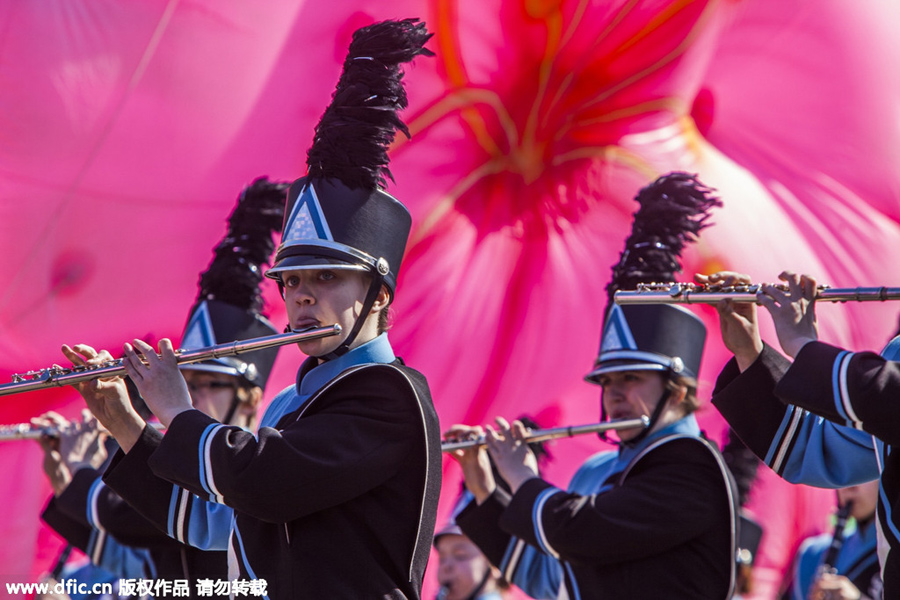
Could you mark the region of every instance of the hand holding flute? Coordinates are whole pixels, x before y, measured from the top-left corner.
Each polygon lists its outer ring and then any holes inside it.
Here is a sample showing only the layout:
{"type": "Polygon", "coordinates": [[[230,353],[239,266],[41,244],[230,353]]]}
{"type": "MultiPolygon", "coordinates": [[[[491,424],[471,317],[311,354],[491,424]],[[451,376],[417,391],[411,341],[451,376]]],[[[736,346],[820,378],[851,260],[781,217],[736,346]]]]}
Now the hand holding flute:
{"type": "MultiPolygon", "coordinates": [[[[124,380],[121,376],[105,377],[73,383],[73,387],[82,395],[90,411],[97,419],[116,439],[122,449],[126,452],[130,450],[140,437],[146,423],[132,406],[124,380]]],[[[80,344],[72,347],[63,344],[62,353],[76,366],[96,367],[112,360],[111,354],[105,350],[98,351],[87,345],[80,344]]]]}
{"type": "MultiPolygon", "coordinates": [[[[763,350],[763,343],[759,332],[757,304],[753,303],[736,303],[726,299],[715,304],[719,317],[720,329],[724,345],[735,357],[739,368],[742,372],[752,365],[763,350]]],[[[694,279],[700,284],[713,285],[733,286],[751,283],[749,275],[727,271],[707,275],[697,274],[694,279]]]]}
{"type": "Polygon", "coordinates": [[[459,441],[484,436],[486,451],[480,446],[472,446],[448,452],[461,464],[467,487],[480,505],[495,491],[497,486],[488,456],[488,451],[500,475],[509,485],[513,494],[524,481],[539,476],[537,460],[527,443],[527,432],[521,421],[517,420],[511,425],[500,416],[495,419],[497,429],[489,425],[484,428],[476,426],[455,425],[444,434],[447,441],[459,441]]]}
{"type": "Polygon", "coordinates": [[[80,420],[69,421],[57,413],[50,411],[32,420],[32,425],[37,428],[55,432],[55,436],[43,435],[37,439],[44,453],[43,469],[49,480],[55,496],[59,496],[71,482],[74,475],[81,468],[98,468],[108,458],[105,445],[106,435],[98,426],[97,420],[85,409],[80,420]]]}
{"type": "MultiPolygon", "coordinates": [[[[816,280],[808,275],[801,275],[785,270],[778,278],[786,283],[786,288],[767,284],[762,285],[757,296],[758,303],[765,307],[772,317],[780,345],[786,354],[794,358],[805,344],[818,339],[817,325],[815,313],[815,299],[818,287],[816,280]]],[[[723,341],[728,349],[733,352],[742,371],[749,367],[762,350],[762,344],[759,335],[755,303],[736,303],[727,298],[715,304],[720,318],[723,341]]],[[[725,271],[708,275],[695,275],[697,283],[731,286],[750,283],[750,277],[745,274],[725,271]]]]}

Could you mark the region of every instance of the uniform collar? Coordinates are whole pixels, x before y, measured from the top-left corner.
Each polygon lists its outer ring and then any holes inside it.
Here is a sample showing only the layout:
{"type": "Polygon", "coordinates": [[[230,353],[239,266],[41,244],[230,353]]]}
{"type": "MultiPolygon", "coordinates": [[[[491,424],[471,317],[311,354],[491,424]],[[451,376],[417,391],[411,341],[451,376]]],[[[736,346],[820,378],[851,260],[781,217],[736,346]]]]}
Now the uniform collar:
{"type": "Polygon", "coordinates": [[[313,393],[343,371],[354,366],[373,363],[390,364],[396,359],[386,333],[382,333],[372,340],[358,346],[340,357],[318,364],[318,359],[314,357],[307,358],[302,364],[298,372],[297,381],[298,392],[302,396],[307,396],[313,393]]]}
{"type": "Polygon", "coordinates": [[[650,434],[634,446],[628,446],[624,445],[620,446],[619,456],[616,462],[622,465],[626,464],[632,459],[657,440],[665,436],[673,434],[679,434],[697,437],[701,436],[701,431],[694,415],[690,414],[650,434]]]}

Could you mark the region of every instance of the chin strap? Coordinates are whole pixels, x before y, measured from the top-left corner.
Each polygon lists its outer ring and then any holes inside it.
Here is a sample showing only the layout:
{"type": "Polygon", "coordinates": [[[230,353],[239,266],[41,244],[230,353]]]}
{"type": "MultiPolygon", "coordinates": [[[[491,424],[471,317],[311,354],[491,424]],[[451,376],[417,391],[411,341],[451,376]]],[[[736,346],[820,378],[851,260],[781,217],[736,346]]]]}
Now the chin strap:
{"type": "Polygon", "coordinates": [[[225,416],[221,422],[226,425],[232,425],[232,420],[240,404],[240,400],[238,394],[238,390],[237,387],[234,391],[233,397],[229,408],[225,416]]]}
{"type": "Polygon", "coordinates": [[[317,358],[325,360],[330,360],[335,359],[349,352],[350,346],[357,336],[364,324],[376,300],[384,282],[384,277],[389,271],[388,262],[384,259],[379,257],[374,270],[373,278],[363,303],[362,309],[346,339],[333,351],[317,358]]]}
{"type": "Polygon", "coordinates": [[[479,584],[464,600],[475,600],[480,594],[486,585],[489,579],[491,574],[491,570],[490,566],[488,566],[479,584]]]}

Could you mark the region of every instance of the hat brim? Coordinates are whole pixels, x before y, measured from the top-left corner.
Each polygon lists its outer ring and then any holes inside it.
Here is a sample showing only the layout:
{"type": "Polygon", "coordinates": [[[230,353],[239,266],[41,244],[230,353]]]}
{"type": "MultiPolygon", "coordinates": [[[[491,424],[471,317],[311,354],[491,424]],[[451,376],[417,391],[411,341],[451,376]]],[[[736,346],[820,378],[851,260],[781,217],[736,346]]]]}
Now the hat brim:
{"type": "Polygon", "coordinates": [[[307,242],[282,244],[276,253],[276,263],[264,274],[269,278],[278,279],[278,273],[291,270],[324,268],[322,267],[368,271],[374,269],[376,263],[376,259],[349,246],[325,240],[320,240],[314,243],[307,242]]]}
{"type": "Polygon", "coordinates": [[[307,270],[328,268],[333,269],[367,271],[371,271],[368,267],[364,265],[340,260],[332,257],[316,256],[292,256],[279,261],[276,265],[266,271],[265,275],[269,278],[277,279],[277,274],[282,272],[294,270],[307,270]]]}
{"type": "Polygon", "coordinates": [[[596,380],[600,375],[613,372],[632,371],[665,371],[669,369],[666,365],[634,361],[610,361],[597,366],[585,376],[585,380],[591,383],[600,383],[596,380]]]}
{"type": "Polygon", "coordinates": [[[216,373],[220,373],[235,376],[241,376],[241,374],[237,368],[227,365],[208,362],[201,362],[197,363],[191,363],[179,365],[179,369],[183,371],[187,370],[216,373]]]}
{"type": "Polygon", "coordinates": [[[619,350],[602,353],[593,369],[585,376],[585,380],[592,383],[598,383],[597,378],[602,374],[614,372],[647,370],[652,371],[667,371],[671,370],[679,374],[693,376],[684,369],[684,365],[680,358],[674,358],[653,353],[631,350],[619,350]]]}

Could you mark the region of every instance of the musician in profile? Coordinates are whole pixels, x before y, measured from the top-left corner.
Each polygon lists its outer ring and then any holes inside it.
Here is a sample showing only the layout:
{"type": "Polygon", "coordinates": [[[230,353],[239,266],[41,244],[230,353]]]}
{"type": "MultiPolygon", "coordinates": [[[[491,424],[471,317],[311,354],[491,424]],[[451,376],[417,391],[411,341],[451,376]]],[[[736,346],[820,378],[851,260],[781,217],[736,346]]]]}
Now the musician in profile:
{"type": "MultiPolygon", "coordinates": [[[[540,478],[521,423],[497,418],[497,429],[486,428],[487,452],[481,447],[453,451],[463,469],[466,486],[474,497],[455,520],[506,577],[533,598],[730,599],[735,583],[737,504],[733,481],[719,452],[702,434],[693,413],[699,407],[696,384],[705,338],[705,327],[697,316],[677,306],[621,307],[610,304],[603,327],[599,355],[586,380],[602,387],[601,419],[649,418],[649,427],[619,430],[619,450],[602,452],[585,461],[565,491],[540,478]],[[511,490],[506,494],[490,472],[487,451],[511,490]]],[[[633,229],[608,287],[610,298],[618,287],[674,276],[682,246],[704,226],[708,208],[719,203],[693,175],[672,172],[640,190],[633,229]]],[[[481,428],[455,425],[446,434],[451,440],[481,433],[481,428]]]]}
{"type": "MultiPolygon", "coordinates": [[[[773,317],[779,344],[793,362],[760,339],[756,304],[725,299],[717,303],[723,342],[735,356],[725,365],[717,380],[712,402],[741,438],[775,473],[788,481],[826,488],[841,488],[881,479],[877,512],[879,557],[886,599],[900,596],[900,541],[897,514],[891,509],[900,494],[900,462],[890,448],[900,441],[900,414],[897,401],[900,385],[900,337],[894,338],[879,355],[873,352],[853,352],[819,341],[814,306],[818,286],[813,278],[784,271],[779,277],[787,284],[784,288],[763,284],[757,299],[773,317]]],[[[697,276],[698,282],[726,285],[750,284],[749,276],[731,271],[697,276]]]]}
{"type": "MultiPolygon", "coordinates": [[[[126,579],[188,580],[188,597],[198,597],[197,580],[228,580],[227,557],[224,551],[205,552],[169,537],[164,526],[165,511],[146,519],[101,481],[107,455],[113,455],[119,446],[99,443],[104,437],[90,413],[80,421],[70,421],[53,412],[33,420],[34,425],[55,430],[56,435],[42,437],[40,441],[45,453],[44,468],[55,492],[41,516],[47,524],[116,580],[126,579]]],[[[262,282],[261,266],[270,259],[274,249],[273,234],[280,229],[288,185],[259,178],[242,191],[228,222],[228,229],[207,269],[200,275],[198,294],[183,331],[181,347],[187,350],[275,334],[275,328],[261,312],[263,307],[260,286],[262,282]]],[[[181,370],[193,407],[215,419],[252,432],[256,426],[258,409],[279,348],[273,348],[183,365],[181,370]]],[[[144,493],[172,495],[173,485],[157,478],[149,478],[144,483],[144,493]]],[[[127,385],[132,406],[145,421],[152,416],[133,385],[127,385]]]]}
{"type": "Polygon", "coordinates": [[[333,102],[320,120],[308,159],[309,173],[290,187],[281,243],[268,275],[281,286],[291,330],[340,326],[338,335],[305,340],[298,345],[308,357],[300,366],[296,381],[271,400],[256,435],[218,422],[191,407],[170,342],[161,340],[158,353],[141,340],[125,346],[125,366],[148,405],[168,429],[164,436],[144,424],[123,399],[118,381],[96,381],[81,387],[92,410],[122,445],[103,481],[136,506],[171,506],[172,535],[194,545],[228,550],[232,578],[274,598],[419,598],[434,529],[441,476],[440,430],[425,378],[396,357],[387,336],[387,309],[392,300],[412,219],[406,207],[384,191],[388,146],[401,122],[396,113],[408,103],[401,81],[403,64],[422,54],[430,34],[416,18],[372,24],[355,32],[333,102]],[[180,503],[167,497],[147,497],[143,480],[158,477],[205,499],[180,503]]]}
{"type": "Polygon", "coordinates": [[[803,541],[795,557],[790,596],[790,600],[804,600],[824,598],[835,600],[881,600],[883,586],[877,554],[877,539],[875,517],[878,494],[878,481],[837,489],[838,514],[834,532],[811,537],[803,541]]]}

